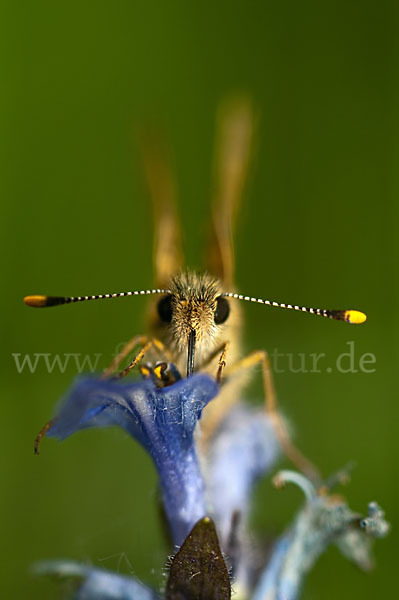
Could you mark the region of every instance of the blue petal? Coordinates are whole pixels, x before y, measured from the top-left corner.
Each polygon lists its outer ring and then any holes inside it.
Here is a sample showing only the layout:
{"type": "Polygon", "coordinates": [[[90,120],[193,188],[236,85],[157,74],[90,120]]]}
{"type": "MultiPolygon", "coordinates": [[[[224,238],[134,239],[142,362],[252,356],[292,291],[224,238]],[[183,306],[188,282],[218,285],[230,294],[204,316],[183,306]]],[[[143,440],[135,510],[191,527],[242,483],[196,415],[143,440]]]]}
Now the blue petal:
{"type": "Polygon", "coordinates": [[[223,550],[230,556],[237,594],[246,596],[251,586],[254,572],[253,555],[249,546],[247,530],[247,521],[251,503],[251,497],[254,483],[259,477],[268,473],[274,464],[279,452],[279,446],[270,420],[264,411],[255,410],[245,406],[238,406],[229,414],[213,442],[207,459],[206,482],[212,515],[215,521],[223,550]],[[232,524],[235,516],[239,516],[238,524],[232,536],[232,524]],[[231,547],[231,539],[235,539],[233,551],[231,547]]]}
{"type": "Polygon", "coordinates": [[[279,446],[271,423],[264,411],[254,410],[244,406],[238,406],[229,414],[212,444],[208,457],[206,475],[207,488],[212,509],[212,514],[217,525],[222,544],[226,543],[230,533],[233,514],[239,511],[241,520],[245,520],[249,510],[253,484],[259,477],[268,473],[276,461],[279,451],[279,446]]]}
{"type": "Polygon", "coordinates": [[[200,470],[195,450],[193,434],[197,422],[201,415],[203,409],[218,393],[218,386],[214,379],[205,375],[196,375],[159,390],[151,381],[146,380],[128,384],[116,381],[104,381],[92,378],[78,379],[67,396],[47,436],[52,436],[62,440],[77,431],[86,427],[117,425],[121,426],[149,452],[157,468],[162,489],[165,509],[170,525],[174,542],[180,545],[197,521],[206,514],[204,482],[200,470]]]}
{"type": "Polygon", "coordinates": [[[68,560],[58,560],[39,563],[34,570],[36,574],[45,575],[56,575],[60,578],[75,578],[82,579],[82,583],[79,587],[74,596],[74,600],[159,600],[159,596],[150,588],[144,585],[139,581],[133,577],[122,576],[102,569],[89,567],[83,564],[68,560]]]}

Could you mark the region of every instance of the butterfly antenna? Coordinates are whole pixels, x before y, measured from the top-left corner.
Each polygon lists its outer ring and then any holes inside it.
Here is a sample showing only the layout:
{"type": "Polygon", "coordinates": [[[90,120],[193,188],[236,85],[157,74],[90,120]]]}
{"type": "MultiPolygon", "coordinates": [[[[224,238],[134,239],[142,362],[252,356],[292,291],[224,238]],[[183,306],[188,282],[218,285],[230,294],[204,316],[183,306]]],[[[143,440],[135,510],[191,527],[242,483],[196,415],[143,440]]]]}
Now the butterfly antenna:
{"type": "Polygon", "coordinates": [[[86,301],[93,300],[116,298],[128,296],[135,296],[155,294],[167,294],[171,292],[166,289],[153,289],[151,290],[144,290],[132,291],[108,294],[104,294],[88,296],[67,297],[57,296],[35,295],[26,296],[24,299],[25,304],[32,307],[41,308],[86,301]]]}
{"type": "Polygon", "coordinates": [[[227,293],[220,294],[225,297],[257,303],[279,308],[283,308],[312,314],[328,318],[353,324],[360,324],[366,322],[367,316],[363,312],[356,310],[334,310],[315,308],[282,303],[243,295],[235,293],[227,292],[227,293]]]}

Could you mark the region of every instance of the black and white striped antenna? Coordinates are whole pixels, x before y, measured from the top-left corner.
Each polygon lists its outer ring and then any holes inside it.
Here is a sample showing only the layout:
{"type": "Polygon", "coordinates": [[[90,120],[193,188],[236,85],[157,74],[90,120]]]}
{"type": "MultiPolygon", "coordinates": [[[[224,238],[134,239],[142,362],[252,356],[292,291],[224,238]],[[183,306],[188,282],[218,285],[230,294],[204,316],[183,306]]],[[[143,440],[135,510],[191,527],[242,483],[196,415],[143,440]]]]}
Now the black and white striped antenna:
{"type": "Polygon", "coordinates": [[[41,308],[86,301],[124,297],[129,296],[136,296],[156,294],[167,294],[171,293],[170,290],[162,289],[151,289],[147,290],[141,290],[115,293],[86,296],[68,297],[57,296],[35,295],[26,296],[24,299],[25,304],[32,307],[37,307],[41,308]]]}
{"type": "Polygon", "coordinates": [[[328,318],[347,322],[353,324],[360,324],[366,321],[367,317],[364,313],[356,310],[333,310],[308,307],[277,302],[259,298],[247,296],[231,292],[221,293],[222,296],[265,305],[278,308],[283,308],[296,311],[305,312],[328,318]]]}

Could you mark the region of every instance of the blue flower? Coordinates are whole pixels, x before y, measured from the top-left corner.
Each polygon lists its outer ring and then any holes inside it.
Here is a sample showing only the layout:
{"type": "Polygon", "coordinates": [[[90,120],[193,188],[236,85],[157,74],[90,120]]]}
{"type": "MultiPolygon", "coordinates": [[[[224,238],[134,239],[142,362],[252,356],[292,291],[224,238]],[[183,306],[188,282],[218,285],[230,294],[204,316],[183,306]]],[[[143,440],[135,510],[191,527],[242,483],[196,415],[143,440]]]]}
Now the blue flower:
{"type": "Polygon", "coordinates": [[[384,513],[374,501],[368,504],[368,517],[362,519],[360,515],[352,511],[345,500],[339,496],[331,496],[324,493],[319,494],[308,479],[299,473],[283,470],[275,479],[279,486],[289,482],[295,483],[304,492],[306,499],[304,507],[299,511],[293,523],[275,544],[269,561],[258,581],[252,600],[295,600],[299,598],[305,577],[320,556],[331,543],[335,544],[347,558],[365,570],[371,568],[371,542],[373,537],[383,537],[390,531],[384,513]]]}
{"type": "Polygon", "coordinates": [[[279,455],[279,448],[273,427],[265,411],[238,404],[229,414],[212,442],[207,458],[204,472],[209,503],[210,513],[215,521],[222,548],[229,555],[235,582],[235,589],[238,594],[245,597],[252,585],[254,568],[252,554],[248,539],[248,521],[254,484],[261,477],[270,472],[279,455]],[[233,548],[231,542],[232,532],[235,540],[233,548]]]}
{"type": "MultiPolygon", "coordinates": [[[[389,531],[383,512],[376,503],[370,503],[368,516],[364,518],[350,509],[344,500],[318,492],[304,476],[289,470],[279,473],[278,483],[294,482],[304,491],[306,500],[293,522],[276,542],[260,578],[253,564],[254,554],[248,533],[248,519],[253,483],[270,471],[278,456],[278,444],[271,422],[263,411],[240,405],[232,409],[213,438],[205,455],[198,458],[195,439],[201,433],[195,429],[206,405],[218,395],[219,385],[207,375],[195,375],[159,389],[151,379],[127,384],[121,381],[86,378],[78,379],[65,398],[46,435],[61,440],[84,428],[117,425],[123,428],[150,453],[158,473],[166,512],[174,544],[180,548],[173,558],[165,596],[166,600],[229,600],[231,591],[229,573],[234,578],[233,587],[240,597],[255,600],[297,600],[306,574],[329,544],[334,542],[344,555],[363,568],[370,567],[370,537],[383,537],[389,531]]],[[[121,576],[104,570],[64,560],[42,563],[39,567],[40,572],[79,579],[80,584],[75,600],[158,600],[162,597],[133,577],[121,576]]]]}
{"type": "Polygon", "coordinates": [[[199,465],[194,443],[194,429],[203,409],[218,394],[218,386],[213,378],[204,375],[196,375],[188,379],[183,379],[172,385],[159,390],[150,379],[128,384],[118,381],[104,381],[94,378],[83,378],[77,380],[65,399],[58,414],[46,435],[62,440],[79,430],[90,427],[102,427],[112,425],[118,425],[124,429],[148,451],[152,458],[158,471],[166,514],[169,522],[174,543],[180,546],[196,522],[207,514],[205,499],[205,488],[199,465]]]}
{"type": "Polygon", "coordinates": [[[253,485],[262,476],[268,473],[275,463],[279,453],[279,446],[270,420],[264,411],[251,409],[243,405],[238,405],[229,414],[212,442],[207,458],[205,476],[212,515],[218,527],[218,532],[223,544],[227,541],[230,534],[232,520],[235,513],[239,513],[241,521],[245,521],[249,511],[253,485]]]}

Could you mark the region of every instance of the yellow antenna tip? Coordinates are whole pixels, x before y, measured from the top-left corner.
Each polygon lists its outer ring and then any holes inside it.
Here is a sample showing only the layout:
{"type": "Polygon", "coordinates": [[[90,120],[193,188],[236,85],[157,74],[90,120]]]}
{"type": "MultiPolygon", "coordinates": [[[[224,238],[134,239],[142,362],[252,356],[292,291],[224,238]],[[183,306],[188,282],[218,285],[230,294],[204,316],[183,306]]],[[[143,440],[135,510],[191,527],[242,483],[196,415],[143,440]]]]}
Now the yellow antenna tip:
{"type": "Polygon", "coordinates": [[[347,310],[344,315],[345,321],[352,324],[361,324],[365,322],[367,318],[366,314],[362,312],[355,310],[347,310]]]}
{"type": "Polygon", "coordinates": [[[32,295],[30,296],[26,296],[24,299],[25,304],[32,307],[43,307],[47,306],[47,296],[41,295],[32,295]]]}

